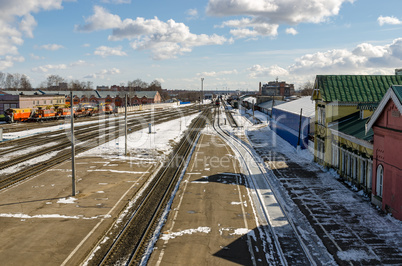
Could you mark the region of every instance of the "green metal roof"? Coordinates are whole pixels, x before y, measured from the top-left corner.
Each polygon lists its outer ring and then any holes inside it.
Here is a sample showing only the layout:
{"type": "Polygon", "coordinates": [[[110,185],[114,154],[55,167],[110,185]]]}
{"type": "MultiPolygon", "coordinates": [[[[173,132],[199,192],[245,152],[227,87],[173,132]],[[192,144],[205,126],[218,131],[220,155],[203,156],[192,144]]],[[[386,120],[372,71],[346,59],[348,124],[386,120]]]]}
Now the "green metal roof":
{"type": "Polygon", "coordinates": [[[402,86],[400,85],[393,85],[392,88],[395,94],[398,98],[401,104],[402,104],[402,86]]]}
{"type": "Polygon", "coordinates": [[[375,103],[380,101],[388,89],[393,85],[402,85],[402,76],[396,75],[316,75],[316,85],[320,91],[321,95],[323,101],[330,102],[337,101],[342,102],[365,103],[375,103]]]}
{"type": "Polygon", "coordinates": [[[365,130],[365,125],[367,121],[370,118],[360,119],[360,114],[361,113],[357,112],[342,118],[336,121],[334,121],[330,128],[351,136],[355,137],[359,139],[367,141],[371,141],[373,139],[374,133],[372,129],[370,129],[367,133],[366,135],[365,130]]]}

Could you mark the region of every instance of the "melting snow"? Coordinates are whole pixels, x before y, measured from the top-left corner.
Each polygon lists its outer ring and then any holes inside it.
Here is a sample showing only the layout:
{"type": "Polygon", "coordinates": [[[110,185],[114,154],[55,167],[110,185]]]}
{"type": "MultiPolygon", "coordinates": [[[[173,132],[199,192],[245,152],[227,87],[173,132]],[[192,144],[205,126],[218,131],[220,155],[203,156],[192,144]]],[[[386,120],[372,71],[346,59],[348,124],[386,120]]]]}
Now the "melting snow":
{"type": "Polygon", "coordinates": [[[210,227],[199,227],[195,229],[189,229],[178,232],[168,233],[162,235],[161,239],[166,240],[172,239],[178,236],[181,236],[186,234],[201,233],[208,233],[211,231],[210,227]]]}

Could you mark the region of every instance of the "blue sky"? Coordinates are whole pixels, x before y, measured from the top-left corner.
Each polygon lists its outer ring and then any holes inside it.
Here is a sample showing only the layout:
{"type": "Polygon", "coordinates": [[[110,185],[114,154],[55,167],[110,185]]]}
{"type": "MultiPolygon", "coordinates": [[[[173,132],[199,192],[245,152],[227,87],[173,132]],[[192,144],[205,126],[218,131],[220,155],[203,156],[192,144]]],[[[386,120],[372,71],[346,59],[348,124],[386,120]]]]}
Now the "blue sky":
{"type": "Polygon", "coordinates": [[[201,78],[204,77],[204,89],[226,89],[257,90],[259,82],[267,82],[276,78],[295,84],[296,88],[307,81],[313,81],[316,74],[393,74],[395,68],[402,68],[402,0],[212,0],[196,1],[172,0],[168,1],[108,0],[63,1],[59,0],[0,0],[0,72],[26,74],[34,87],[46,80],[48,75],[58,75],[68,80],[92,81],[94,85],[121,85],[138,78],[149,83],[157,79],[165,89],[200,89],[201,78]]]}

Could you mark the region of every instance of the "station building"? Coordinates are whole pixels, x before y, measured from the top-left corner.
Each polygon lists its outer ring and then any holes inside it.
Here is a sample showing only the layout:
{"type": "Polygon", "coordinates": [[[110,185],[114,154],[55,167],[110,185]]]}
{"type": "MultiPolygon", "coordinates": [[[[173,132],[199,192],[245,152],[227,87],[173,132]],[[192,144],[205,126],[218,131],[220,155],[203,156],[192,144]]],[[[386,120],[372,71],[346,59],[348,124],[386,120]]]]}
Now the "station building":
{"type": "Polygon", "coordinates": [[[374,139],[373,148],[373,172],[372,176],[373,182],[373,187],[371,197],[371,201],[388,213],[392,213],[394,217],[402,221],[402,160],[400,154],[402,150],[402,86],[398,86],[392,85],[384,96],[373,114],[366,124],[366,134],[373,132],[374,139]]]}
{"type": "Polygon", "coordinates": [[[334,168],[342,178],[358,189],[362,189],[370,196],[372,191],[373,157],[373,132],[365,132],[365,125],[386,92],[393,84],[402,85],[402,76],[398,75],[318,75],[316,78],[312,98],[315,102],[315,122],[314,149],[314,160],[325,167],[334,168]]]}

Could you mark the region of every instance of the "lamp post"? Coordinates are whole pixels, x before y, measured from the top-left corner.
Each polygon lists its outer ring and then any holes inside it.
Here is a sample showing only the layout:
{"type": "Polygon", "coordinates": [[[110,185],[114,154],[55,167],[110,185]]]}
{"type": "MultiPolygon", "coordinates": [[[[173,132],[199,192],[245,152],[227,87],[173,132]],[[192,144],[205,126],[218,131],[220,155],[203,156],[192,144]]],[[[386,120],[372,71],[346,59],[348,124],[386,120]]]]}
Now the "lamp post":
{"type": "Polygon", "coordinates": [[[202,96],[201,101],[203,103],[204,96],[203,89],[203,84],[204,78],[201,78],[201,98],[202,96]]]}

